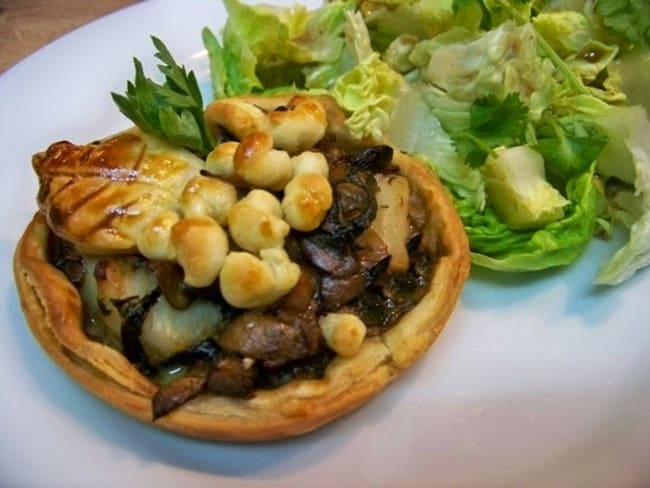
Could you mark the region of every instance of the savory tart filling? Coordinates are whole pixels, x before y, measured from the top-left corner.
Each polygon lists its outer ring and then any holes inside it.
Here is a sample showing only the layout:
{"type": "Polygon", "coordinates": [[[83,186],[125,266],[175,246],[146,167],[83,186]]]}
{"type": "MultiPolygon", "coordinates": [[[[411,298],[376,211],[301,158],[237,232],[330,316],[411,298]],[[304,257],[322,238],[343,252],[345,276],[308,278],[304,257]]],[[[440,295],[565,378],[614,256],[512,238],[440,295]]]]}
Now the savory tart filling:
{"type": "Polygon", "coordinates": [[[260,389],[276,388],[295,379],[320,378],[333,357],[355,357],[366,338],[384,333],[426,295],[439,253],[422,197],[393,162],[393,149],[386,145],[361,147],[331,130],[327,106],[315,99],[296,96],[282,102],[237,99],[216,101],[206,109],[206,121],[219,143],[205,160],[133,129],[92,145],[78,146],[65,142],[57,143],[33,159],[40,182],[39,205],[52,231],[47,258],[78,288],[84,307],[86,335],[115,349],[160,387],[152,400],[154,417],[164,415],[202,392],[250,399],[260,389]]]}

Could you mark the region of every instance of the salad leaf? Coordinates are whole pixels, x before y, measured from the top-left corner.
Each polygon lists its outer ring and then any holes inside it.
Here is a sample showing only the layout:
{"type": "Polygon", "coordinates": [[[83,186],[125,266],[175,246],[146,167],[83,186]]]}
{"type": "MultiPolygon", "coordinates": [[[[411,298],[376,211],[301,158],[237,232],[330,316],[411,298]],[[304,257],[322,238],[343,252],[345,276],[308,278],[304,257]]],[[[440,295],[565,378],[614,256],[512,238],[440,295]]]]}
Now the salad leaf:
{"type": "Polygon", "coordinates": [[[544,37],[554,51],[563,58],[580,51],[585,44],[594,38],[594,32],[588,19],[582,12],[570,11],[553,11],[551,12],[541,12],[532,19],[533,26],[538,34],[544,37]]]}
{"type": "Polygon", "coordinates": [[[232,35],[226,49],[219,42],[217,38],[210,29],[205,28],[202,33],[203,41],[209,55],[211,78],[214,99],[251,92],[264,88],[255,72],[256,61],[254,56],[239,36],[232,35]]]}
{"type": "Polygon", "coordinates": [[[348,14],[346,34],[358,63],[355,67],[337,79],[332,92],[339,105],[350,114],[345,123],[353,136],[360,140],[369,138],[380,142],[388,124],[394,103],[394,98],[402,82],[402,77],[388,66],[370,46],[370,41],[367,29],[360,14],[348,14]]]}
{"type": "Polygon", "coordinates": [[[650,201],[650,139],[648,135],[650,131],[650,122],[644,109],[638,106],[618,107],[605,106],[597,122],[605,132],[609,140],[598,159],[598,171],[600,175],[606,178],[614,177],[622,181],[633,185],[638,193],[645,195],[650,201]]]}
{"type": "MultiPolygon", "coordinates": [[[[580,80],[570,68],[564,62],[560,56],[546,40],[542,35],[537,35],[536,38],[539,49],[550,61],[555,67],[559,74],[564,78],[563,83],[570,89],[579,93],[585,93],[586,89],[580,80]]],[[[530,15],[526,15],[511,2],[508,0],[494,0],[503,10],[508,12],[512,16],[512,20],[526,26],[530,21],[530,15]]]]}
{"type": "Polygon", "coordinates": [[[202,96],[194,73],[178,65],[167,48],[161,40],[152,36],[152,41],[157,50],[155,56],[165,64],[157,66],[165,79],[163,84],[157,83],[145,76],[142,64],[138,59],[134,59],[135,79],[127,83],[127,89],[125,94],[110,93],[122,113],[143,131],[160,137],[204,156],[213,148],[213,142],[204,122],[202,96]]]}
{"type": "Polygon", "coordinates": [[[568,181],[566,191],[567,199],[572,202],[565,209],[565,217],[549,224],[540,229],[513,229],[498,219],[492,209],[488,207],[484,213],[468,212],[466,207],[457,206],[470,241],[473,263],[500,271],[533,271],[572,263],[581,255],[592,237],[595,226],[596,191],[592,183],[592,170],[568,181]]]}
{"type": "Polygon", "coordinates": [[[509,148],[500,147],[496,150],[494,156],[490,155],[482,168],[485,179],[486,193],[496,214],[512,229],[533,228],[538,228],[564,217],[564,208],[569,202],[546,180],[543,157],[529,146],[518,146],[509,148]]]}
{"type": "Polygon", "coordinates": [[[211,67],[214,97],[234,96],[275,87],[299,85],[303,87],[308,76],[313,86],[318,79],[322,86],[329,86],[342,71],[337,67],[332,74],[323,70],[323,66],[330,68],[339,66],[344,46],[343,29],[345,22],[345,12],[354,8],[350,2],[334,1],[310,12],[303,4],[289,7],[265,5],[248,5],[238,0],[223,0],[229,15],[222,36],[223,44],[208,30],[204,30],[204,43],[208,50],[211,67]],[[319,64],[319,71],[315,74],[309,70],[319,64]]]}
{"type": "Polygon", "coordinates": [[[610,139],[598,160],[598,169],[604,179],[609,178],[625,182],[633,187],[642,213],[640,217],[632,224],[628,242],[621,248],[601,267],[596,278],[596,283],[612,285],[618,284],[632,276],[637,270],[650,264],[650,241],[647,236],[650,231],[650,141],[648,137],[650,130],[650,122],[644,109],[638,106],[628,107],[607,107],[599,120],[610,139]]]}
{"type": "Polygon", "coordinates": [[[629,105],[639,105],[644,107],[647,113],[650,113],[650,92],[647,88],[650,84],[650,49],[643,52],[636,52],[632,53],[626,52],[620,54],[607,68],[611,78],[617,80],[614,89],[624,92],[629,105]]]}
{"type": "Polygon", "coordinates": [[[440,121],[431,108],[427,99],[427,88],[419,82],[402,87],[395,101],[395,107],[391,115],[391,122],[385,134],[388,143],[418,157],[431,166],[453,194],[475,211],[485,208],[485,191],[483,179],[479,171],[465,164],[456,150],[453,140],[443,128],[440,121]]]}
{"type": "Polygon", "coordinates": [[[541,12],[532,19],[533,26],[540,37],[544,39],[555,53],[566,61],[567,67],[581,78],[583,83],[588,84],[593,82],[597,77],[611,62],[619,52],[618,46],[606,44],[597,39],[597,34],[589,19],[584,13],[575,11],[554,11],[552,12],[541,12]]]}
{"type": "Polygon", "coordinates": [[[333,93],[339,105],[350,113],[345,123],[352,136],[360,140],[368,138],[377,141],[381,141],[386,128],[389,124],[390,118],[394,103],[394,95],[400,86],[401,78],[398,74],[391,70],[379,59],[378,55],[374,55],[358,63],[356,67],[339,78],[334,86],[333,93]]]}
{"type": "Polygon", "coordinates": [[[491,26],[495,27],[505,22],[510,21],[513,17],[513,13],[516,13],[520,18],[527,19],[531,17],[533,1],[531,0],[514,0],[510,1],[498,0],[482,0],[486,8],[489,13],[491,26]]]}
{"type": "Polygon", "coordinates": [[[445,96],[458,101],[472,102],[476,99],[495,94],[500,99],[511,93],[518,93],[528,107],[532,118],[539,118],[543,110],[548,107],[559,85],[554,77],[554,65],[547,59],[539,57],[536,33],[531,25],[516,26],[514,22],[507,22],[492,30],[462,41],[442,44],[423,41],[423,45],[427,48],[427,58],[423,54],[422,49],[414,48],[418,55],[411,58],[422,72],[421,79],[444,92],[445,96]]]}
{"type": "Polygon", "coordinates": [[[372,8],[367,11],[364,21],[368,27],[373,47],[378,52],[384,52],[394,40],[403,35],[411,36],[418,40],[428,39],[452,28],[461,27],[472,32],[478,32],[480,25],[483,20],[485,9],[481,0],[382,0],[372,2],[372,8]]]}
{"type": "Polygon", "coordinates": [[[568,65],[581,79],[583,83],[590,84],[594,82],[616,57],[619,51],[618,47],[605,44],[596,40],[591,40],[584,44],[580,51],[570,56],[566,59],[568,65]]]}
{"type": "Polygon", "coordinates": [[[640,269],[650,265],[650,212],[645,212],[641,218],[632,225],[628,242],[621,248],[615,252],[613,256],[605,263],[601,266],[595,280],[596,284],[609,285],[617,285],[630,278],[634,273],[640,269]]]}

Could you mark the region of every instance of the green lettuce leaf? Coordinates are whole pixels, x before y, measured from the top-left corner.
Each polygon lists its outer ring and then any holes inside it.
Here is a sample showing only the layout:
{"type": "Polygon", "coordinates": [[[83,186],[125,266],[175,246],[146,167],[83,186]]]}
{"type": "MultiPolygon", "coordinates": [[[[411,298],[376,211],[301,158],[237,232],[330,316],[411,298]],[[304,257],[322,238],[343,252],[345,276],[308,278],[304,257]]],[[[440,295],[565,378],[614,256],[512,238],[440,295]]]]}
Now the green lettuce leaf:
{"type": "Polygon", "coordinates": [[[229,41],[223,46],[212,31],[204,27],[202,34],[204,44],[208,52],[213,95],[214,99],[248,93],[264,88],[255,72],[257,62],[255,57],[248,47],[244,39],[233,34],[229,35],[229,41]]]}
{"type": "Polygon", "coordinates": [[[489,15],[491,27],[496,27],[501,24],[509,21],[513,19],[513,12],[517,14],[518,17],[528,20],[530,17],[532,12],[533,0],[482,0],[489,15]]]}
{"type": "Polygon", "coordinates": [[[390,118],[394,105],[394,100],[403,81],[401,76],[380,59],[379,54],[372,50],[368,33],[360,13],[348,14],[348,22],[346,26],[346,36],[358,61],[357,65],[349,71],[338,78],[332,92],[338,104],[349,114],[345,123],[353,137],[360,140],[368,139],[380,142],[386,130],[390,124],[390,118]]]}
{"type": "Polygon", "coordinates": [[[615,86],[614,88],[625,93],[627,101],[630,105],[640,105],[644,107],[647,113],[650,113],[650,91],[648,88],[650,85],[650,50],[646,50],[645,52],[623,53],[616,58],[608,67],[609,76],[615,80],[615,86]]]}
{"type": "Polygon", "coordinates": [[[482,176],[479,171],[465,164],[455,149],[454,141],[445,131],[427,101],[428,88],[420,83],[415,83],[402,88],[395,102],[395,108],[391,116],[391,122],[385,134],[388,143],[418,157],[429,164],[457,199],[461,200],[474,211],[481,210],[485,207],[485,190],[482,176]]]}
{"type": "Polygon", "coordinates": [[[502,100],[509,93],[518,93],[529,109],[532,119],[538,118],[551,101],[558,87],[557,83],[553,76],[555,70],[552,61],[538,56],[537,36],[531,24],[517,26],[512,22],[507,22],[492,30],[462,42],[443,44],[428,42],[424,45],[428,50],[426,58],[416,46],[413,51],[419,55],[411,58],[422,71],[421,79],[444,92],[449,97],[455,100],[469,102],[493,94],[502,100]]]}
{"type": "Polygon", "coordinates": [[[614,253],[612,257],[601,266],[595,280],[596,284],[609,285],[617,285],[628,279],[638,270],[650,265],[650,211],[646,211],[631,227],[628,242],[614,253]]]}
{"type": "Polygon", "coordinates": [[[489,201],[497,216],[512,229],[519,229],[539,228],[549,223],[561,219],[564,215],[564,208],[569,202],[546,180],[543,156],[529,146],[522,145],[508,148],[500,147],[495,150],[493,155],[488,156],[486,161],[480,169],[485,179],[486,192],[489,201]]]}
{"type": "Polygon", "coordinates": [[[570,69],[580,77],[584,84],[591,84],[598,78],[616,57],[619,51],[618,47],[614,45],[607,45],[599,41],[591,40],[584,45],[580,51],[567,57],[566,62],[570,69]]]}
{"type": "Polygon", "coordinates": [[[305,86],[305,70],[317,64],[337,64],[341,58],[344,45],[343,29],[345,24],[345,12],[353,8],[353,3],[342,1],[331,2],[311,11],[302,5],[287,7],[261,4],[249,5],[237,0],[223,0],[229,16],[222,34],[222,44],[210,30],[204,30],[203,39],[209,55],[213,88],[215,98],[237,95],[279,86],[305,86]]]}
{"type": "Polygon", "coordinates": [[[579,52],[583,47],[588,42],[594,39],[594,32],[588,19],[582,12],[562,11],[541,12],[531,20],[537,33],[543,37],[559,56],[565,58],[570,55],[579,52]]]}
{"type": "Polygon", "coordinates": [[[575,261],[583,252],[592,237],[595,225],[596,192],[592,182],[592,170],[568,181],[566,194],[571,203],[565,207],[565,217],[536,230],[518,230],[512,229],[500,221],[489,207],[482,213],[469,211],[469,206],[457,205],[470,241],[473,263],[482,266],[500,271],[534,271],[556,266],[567,265],[575,261]]]}
{"type": "Polygon", "coordinates": [[[364,20],[368,27],[374,49],[379,52],[384,52],[395,39],[402,35],[412,36],[419,40],[429,39],[440,33],[455,27],[462,27],[477,33],[483,20],[484,8],[480,0],[379,0],[372,2],[372,8],[366,9],[361,9],[364,13],[364,20]]]}
{"type": "MultiPolygon", "coordinates": [[[[603,264],[596,278],[598,284],[616,285],[627,279],[640,269],[650,264],[650,138],[650,122],[644,109],[638,106],[627,107],[611,107],[599,118],[599,122],[604,128],[610,139],[598,160],[598,169],[603,178],[627,183],[634,188],[636,202],[629,204],[630,208],[635,204],[641,207],[642,215],[631,226],[628,242],[603,264]]],[[[611,203],[620,207],[620,203],[615,201],[611,203]]]]}
{"type": "Polygon", "coordinates": [[[598,159],[597,171],[605,178],[615,177],[622,181],[633,185],[637,193],[644,194],[650,199],[650,136],[650,122],[644,109],[638,106],[614,107],[606,106],[598,121],[609,140],[598,159]]]}

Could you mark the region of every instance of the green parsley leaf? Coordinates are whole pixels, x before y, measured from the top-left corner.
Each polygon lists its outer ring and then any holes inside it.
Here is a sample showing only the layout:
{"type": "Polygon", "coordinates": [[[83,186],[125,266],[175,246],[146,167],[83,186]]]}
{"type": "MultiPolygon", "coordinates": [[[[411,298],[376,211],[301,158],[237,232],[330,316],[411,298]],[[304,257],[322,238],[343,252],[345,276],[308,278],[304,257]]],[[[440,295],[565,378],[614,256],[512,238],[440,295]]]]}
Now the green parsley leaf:
{"type": "Polygon", "coordinates": [[[626,41],[632,46],[643,46],[650,47],[650,0],[598,0],[595,4],[595,12],[601,19],[604,25],[626,41]]]}
{"type": "Polygon", "coordinates": [[[501,100],[493,94],[475,100],[470,108],[470,124],[468,129],[450,134],[455,142],[457,151],[468,166],[475,167],[482,165],[488,154],[492,153],[493,149],[500,146],[510,147],[518,144],[523,141],[527,121],[528,109],[517,93],[510,93],[501,100]]]}
{"type": "Polygon", "coordinates": [[[543,155],[548,178],[563,181],[586,171],[597,158],[609,140],[595,124],[584,121],[574,120],[569,116],[567,120],[559,121],[548,116],[543,127],[540,127],[540,136],[534,148],[543,155]]]}
{"type": "Polygon", "coordinates": [[[112,98],[122,113],[143,131],[157,136],[164,140],[189,149],[202,156],[207,155],[214,146],[212,138],[206,128],[203,115],[203,100],[197,80],[192,70],[188,73],[184,67],[177,64],[167,47],[160,39],[152,36],[152,41],[157,51],[155,56],[165,64],[158,65],[159,70],[164,76],[164,84],[159,84],[146,77],[142,64],[138,59],[134,58],[135,76],[133,81],[127,82],[127,88],[124,94],[111,93],[112,98]]]}

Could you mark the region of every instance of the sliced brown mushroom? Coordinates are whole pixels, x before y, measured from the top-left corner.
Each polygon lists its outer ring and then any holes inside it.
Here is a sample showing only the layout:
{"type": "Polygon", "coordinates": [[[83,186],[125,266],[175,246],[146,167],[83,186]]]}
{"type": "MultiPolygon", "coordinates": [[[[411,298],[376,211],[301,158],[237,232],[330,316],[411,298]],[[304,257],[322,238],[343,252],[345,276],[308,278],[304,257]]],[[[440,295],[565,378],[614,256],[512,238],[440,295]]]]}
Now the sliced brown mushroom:
{"type": "MultiPolygon", "coordinates": [[[[262,361],[265,367],[276,367],[296,359],[307,357],[315,352],[314,340],[311,334],[304,334],[310,330],[307,323],[311,319],[305,314],[300,314],[286,312],[281,316],[253,311],[243,313],[230,322],[217,339],[218,344],[227,351],[239,354],[243,356],[262,361]]],[[[315,317],[311,320],[315,321],[315,317]]]]}
{"type": "Polygon", "coordinates": [[[350,247],[345,240],[334,237],[328,234],[319,232],[308,236],[302,239],[302,248],[303,252],[312,264],[323,271],[335,277],[342,277],[349,276],[359,271],[360,266],[354,256],[350,247]]]}
{"type": "Polygon", "coordinates": [[[363,293],[366,288],[367,282],[367,276],[365,270],[360,270],[352,275],[340,278],[334,277],[330,275],[324,275],[321,280],[321,294],[325,308],[331,310],[336,309],[344,305],[363,293]]]}
{"type": "Polygon", "coordinates": [[[199,362],[194,365],[181,377],[164,386],[160,387],[154,396],[152,401],[153,415],[154,420],[161,417],[175,408],[185,403],[200,393],[205,387],[211,367],[209,363],[203,362],[199,362]]]}
{"type": "Polygon", "coordinates": [[[208,375],[206,387],[209,392],[242,398],[250,398],[254,393],[257,374],[257,369],[255,363],[252,359],[239,357],[234,355],[223,355],[216,363],[208,375]]]}

